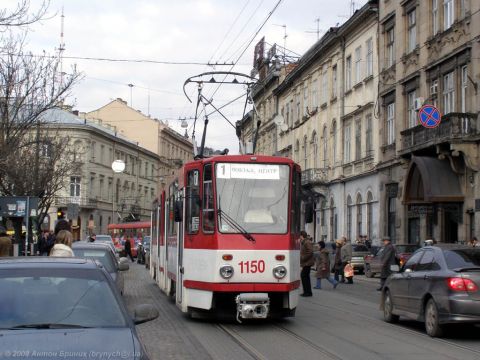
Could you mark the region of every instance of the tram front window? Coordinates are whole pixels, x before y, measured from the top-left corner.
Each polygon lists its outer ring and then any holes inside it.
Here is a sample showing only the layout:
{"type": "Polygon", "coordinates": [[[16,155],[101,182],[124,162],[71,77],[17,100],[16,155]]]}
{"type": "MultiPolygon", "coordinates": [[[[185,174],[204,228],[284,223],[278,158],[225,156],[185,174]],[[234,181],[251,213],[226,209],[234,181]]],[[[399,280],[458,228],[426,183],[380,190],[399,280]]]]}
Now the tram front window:
{"type": "Polygon", "coordinates": [[[248,233],[264,233],[283,234],[287,232],[289,188],[289,165],[228,163],[217,163],[216,168],[217,208],[221,211],[218,220],[219,231],[223,233],[238,233],[239,229],[232,225],[226,218],[231,218],[248,233]],[[222,212],[225,216],[221,216],[222,212]]]}

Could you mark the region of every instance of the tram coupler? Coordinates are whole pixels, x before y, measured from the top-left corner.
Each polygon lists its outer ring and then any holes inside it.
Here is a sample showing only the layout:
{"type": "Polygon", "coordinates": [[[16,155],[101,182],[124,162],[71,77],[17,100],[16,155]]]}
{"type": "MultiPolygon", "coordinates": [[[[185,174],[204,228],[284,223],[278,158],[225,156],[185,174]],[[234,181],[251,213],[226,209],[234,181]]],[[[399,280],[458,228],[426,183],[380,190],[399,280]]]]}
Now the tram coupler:
{"type": "Polygon", "coordinates": [[[237,306],[237,321],[241,323],[240,318],[245,319],[263,319],[267,318],[269,311],[270,301],[267,293],[242,293],[235,298],[237,306]]]}

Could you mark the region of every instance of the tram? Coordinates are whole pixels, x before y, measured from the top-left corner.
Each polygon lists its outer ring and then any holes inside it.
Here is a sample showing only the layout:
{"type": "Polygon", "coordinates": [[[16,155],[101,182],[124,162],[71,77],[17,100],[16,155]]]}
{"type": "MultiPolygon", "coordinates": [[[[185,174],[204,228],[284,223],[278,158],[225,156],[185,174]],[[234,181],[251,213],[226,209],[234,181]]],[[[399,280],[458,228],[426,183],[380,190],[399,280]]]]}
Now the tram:
{"type": "Polygon", "coordinates": [[[221,155],[208,158],[201,158],[185,164],[154,202],[152,210],[150,272],[162,291],[174,298],[177,305],[182,311],[194,316],[232,314],[239,320],[294,316],[297,305],[300,285],[300,247],[299,238],[301,169],[291,159],[258,155],[221,155]]]}

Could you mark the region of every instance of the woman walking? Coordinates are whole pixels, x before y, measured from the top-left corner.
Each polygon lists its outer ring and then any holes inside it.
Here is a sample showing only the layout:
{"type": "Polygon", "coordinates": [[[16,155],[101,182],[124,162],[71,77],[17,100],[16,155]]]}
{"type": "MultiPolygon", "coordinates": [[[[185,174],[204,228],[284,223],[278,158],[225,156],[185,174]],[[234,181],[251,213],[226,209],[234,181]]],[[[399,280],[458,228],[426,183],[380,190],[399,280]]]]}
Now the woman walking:
{"type": "Polygon", "coordinates": [[[343,266],[341,256],[341,250],[343,243],[342,239],[337,239],[336,242],[336,249],[334,263],[334,279],[338,282],[344,282],[343,270],[343,266]],[[341,276],[341,281],[340,279],[341,276]]]}
{"type": "Polygon", "coordinates": [[[52,248],[49,255],[56,257],[73,257],[74,255],[72,249],[71,249],[73,237],[71,232],[66,230],[60,230],[56,236],[55,240],[55,244],[52,248]]]}
{"type": "Polygon", "coordinates": [[[317,280],[316,284],[315,289],[321,289],[321,280],[326,279],[332,284],[334,289],[337,287],[338,283],[331,275],[330,270],[330,266],[329,251],[325,248],[325,244],[324,240],[319,242],[320,249],[319,253],[317,257],[316,265],[317,269],[316,274],[317,280]]]}

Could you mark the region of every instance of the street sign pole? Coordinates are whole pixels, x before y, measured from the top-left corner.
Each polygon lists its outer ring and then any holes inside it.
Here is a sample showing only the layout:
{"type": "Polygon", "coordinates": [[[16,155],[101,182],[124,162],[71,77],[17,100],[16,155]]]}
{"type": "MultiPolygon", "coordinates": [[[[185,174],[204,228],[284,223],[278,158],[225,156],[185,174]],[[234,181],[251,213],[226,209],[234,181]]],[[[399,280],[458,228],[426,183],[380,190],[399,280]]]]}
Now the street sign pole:
{"type": "Polygon", "coordinates": [[[28,245],[29,233],[29,226],[30,208],[30,198],[28,195],[26,198],[26,218],[25,222],[26,226],[26,232],[24,250],[24,256],[27,256],[28,245]]]}

